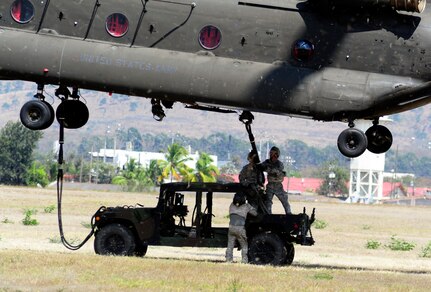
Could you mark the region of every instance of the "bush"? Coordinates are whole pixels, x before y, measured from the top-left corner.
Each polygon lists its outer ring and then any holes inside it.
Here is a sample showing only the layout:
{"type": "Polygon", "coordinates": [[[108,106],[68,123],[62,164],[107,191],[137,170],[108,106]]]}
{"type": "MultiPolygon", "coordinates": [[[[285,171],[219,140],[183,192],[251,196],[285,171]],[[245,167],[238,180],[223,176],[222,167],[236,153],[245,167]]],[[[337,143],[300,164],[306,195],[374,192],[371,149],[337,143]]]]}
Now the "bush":
{"type": "Polygon", "coordinates": [[[2,223],[7,224],[11,224],[15,223],[7,218],[6,217],[3,221],[2,219],[2,223]]]}
{"type": "Polygon", "coordinates": [[[366,248],[369,249],[378,249],[381,245],[381,243],[377,241],[373,240],[368,240],[366,244],[366,248]]]}
{"type": "Polygon", "coordinates": [[[419,255],[420,257],[431,258],[431,241],[429,242],[428,243],[425,247],[424,247],[419,255]]]}
{"type": "Polygon", "coordinates": [[[402,239],[396,239],[394,234],[391,238],[391,242],[387,245],[388,248],[395,251],[409,251],[414,249],[415,245],[414,243],[410,243],[402,239]]]}
{"type": "Polygon", "coordinates": [[[32,218],[31,216],[36,214],[37,212],[37,210],[33,209],[25,209],[24,212],[25,217],[22,221],[23,224],[26,225],[30,225],[35,226],[33,225],[37,225],[40,223],[37,220],[32,218]]]}
{"type": "Polygon", "coordinates": [[[322,220],[318,220],[318,219],[314,221],[312,225],[313,226],[315,227],[313,228],[319,229],[323,229],[327,227],[328,225],[329,224],[322,220]]]}
{"type": "Polygon", "coordinates": [[[44,211],[46,213],[51,213],[55,210],[56,206],[54,205],[50,205],[46,207],[45,206],[44,211]]]}

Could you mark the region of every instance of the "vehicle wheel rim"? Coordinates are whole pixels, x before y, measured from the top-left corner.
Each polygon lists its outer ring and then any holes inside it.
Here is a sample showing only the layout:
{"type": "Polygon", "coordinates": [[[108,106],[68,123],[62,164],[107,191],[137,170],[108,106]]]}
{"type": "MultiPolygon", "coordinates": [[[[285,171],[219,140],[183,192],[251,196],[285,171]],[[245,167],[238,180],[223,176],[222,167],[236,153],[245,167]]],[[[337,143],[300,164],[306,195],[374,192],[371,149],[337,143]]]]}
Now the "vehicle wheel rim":
{"type": "Polygon", "coordinates": [[[272,262],[274,260],[274,256],[275,250],[272,245],[268,244],[265,242],[258,242],[260,243],[256,244],[256,248],[254,252],[254,258],[255,258],[257,262],[265,264],[272,262]]]}
{"type": "Polygon", "coordinates": [[[119,235],[113,235],[106,239],[105,245],[109,253],[116,254],[120,254],[124,253],[126,246],[124,239],[119,235]]]}

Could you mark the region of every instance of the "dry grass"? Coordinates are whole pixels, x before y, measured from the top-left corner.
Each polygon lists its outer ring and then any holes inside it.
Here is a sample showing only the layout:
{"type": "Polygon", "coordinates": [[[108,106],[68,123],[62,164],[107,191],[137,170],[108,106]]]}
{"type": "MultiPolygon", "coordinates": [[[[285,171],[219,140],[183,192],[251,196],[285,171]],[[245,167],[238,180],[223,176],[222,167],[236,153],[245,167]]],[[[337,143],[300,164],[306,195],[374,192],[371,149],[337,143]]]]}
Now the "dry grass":
{"type": "MultiPolygon", "coordinates": [[[[71,252],[57,242],[58,234],[56,210],[52,213],[44,213],[44,208],[57,203],[55,190],[23,188],[0,187],[0,290],[9,291],[21,290],[25,291],[46,290],[52,291],[139,290],[167,291],[176,290],[258,291],[295,289],[309,291],[321,290],[364,291],[427,291],[431,283],[431,259],[419,257],[421,249],[431,241],[431,208],[420,207],[352,205],[335,202],[316,202],[314,196],[292,196],[290,200],[294,211],[299,213],[305,205],[309,213],[316,206],[318,219],[328,223],[325,229],[312,229],[317,244],[311,247],[296,246],[296,255],[292,266],[279,268],[224,263],[224,249],[150,247],[145,258],[102,257],[94,254],[92,240],[78,252],[71,252]],[[393,236],[417,244],[413,251],[393,251],[385,247],[393,236]],[[24,218],[23,210],[28,208],[39,210],[34,217],[40,223],[36,226],[25,226],[20,222],[24,218]],[[380,248],[373,250],[364,247],[369,239],[383,243],[380,248]]],[[[146,194],[65,190],[63,197],[63,219],[66,237],[75,241],[82,240],[89,231],[81,222],[88,223],[92,214],[101,206],[132,205],[139,203],[149,206],[155,206],[157,194],[146,194]]],[[[215,201],[215,224],[227,225],[227,207],[230,199],[222,198],[215,201]]],[[[280,204],[275,202],[277,213],[282,211],[280,204]]],[[[235,259],[239,260],[240,255],[237,251],[235,259]]]]}

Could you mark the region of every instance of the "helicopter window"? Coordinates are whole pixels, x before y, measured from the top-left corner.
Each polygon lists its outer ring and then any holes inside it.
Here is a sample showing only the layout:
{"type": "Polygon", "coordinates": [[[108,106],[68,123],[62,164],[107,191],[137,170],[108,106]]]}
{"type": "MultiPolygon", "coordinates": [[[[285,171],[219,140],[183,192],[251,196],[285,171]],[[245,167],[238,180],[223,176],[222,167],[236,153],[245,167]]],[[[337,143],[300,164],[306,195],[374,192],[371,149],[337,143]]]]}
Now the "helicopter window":
{"type": "Polygon", "coordinates": [[[34,14],[34,7],[32,3],[28,0],[17,0],[15,1],[14,1],[11,7],[11,15],[13,19],[17,22],[22,24],[27,23],[33,18],[34,14]]]}
{"type": "Polygon", "coordinates": [[[294,58],[298,61],[307,61],[311,59],[314,54],[314,46],[310,41],[306,40],[299,40],[294,43],[292,50],[292,54],[294,58]]]}
{"type": "Polygon", "coordinates": [[[106,29],[109,34],[114,37],[120,37],[124,36],[127,32],[129,27],[129,23],[127,17],[120,13],[114,13],[107,17],[106,22],[106,29]]]}
{"type": "Polygon", "coordinates": [[[221,34],[220,30],[216,27],[212,25],[208,25],[204,27],[200,30],[199,37],[199,42],[200,44],[204,49],[211,50],[215,49],[220,45],[221,41],[221,34]]]}

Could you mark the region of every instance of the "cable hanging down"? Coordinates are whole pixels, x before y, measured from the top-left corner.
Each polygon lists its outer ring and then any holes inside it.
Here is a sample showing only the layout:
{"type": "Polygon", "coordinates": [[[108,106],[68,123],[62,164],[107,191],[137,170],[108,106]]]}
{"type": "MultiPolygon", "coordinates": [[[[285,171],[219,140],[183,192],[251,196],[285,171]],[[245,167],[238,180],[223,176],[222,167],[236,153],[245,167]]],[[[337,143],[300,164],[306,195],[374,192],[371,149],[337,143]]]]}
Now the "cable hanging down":
{"type": "Polygon", "coordinates": [[[61,117],[59,120],[60,127],[59,134],[59,145],[58,162],[57,185],[57,196],[58,218],[58,222],[61,241],[65,247],[71,250],[77,250],[81,248],[91,237],[94,233],[94,215],[92,216],[91,221],[91,231],[87,236],[81,243],[77,245],[73,245],[68,242],[64,236],[62,220],[62,203],[63,181],[63,155],[64,133],[64,129],[63,120],[61,117]]]}

